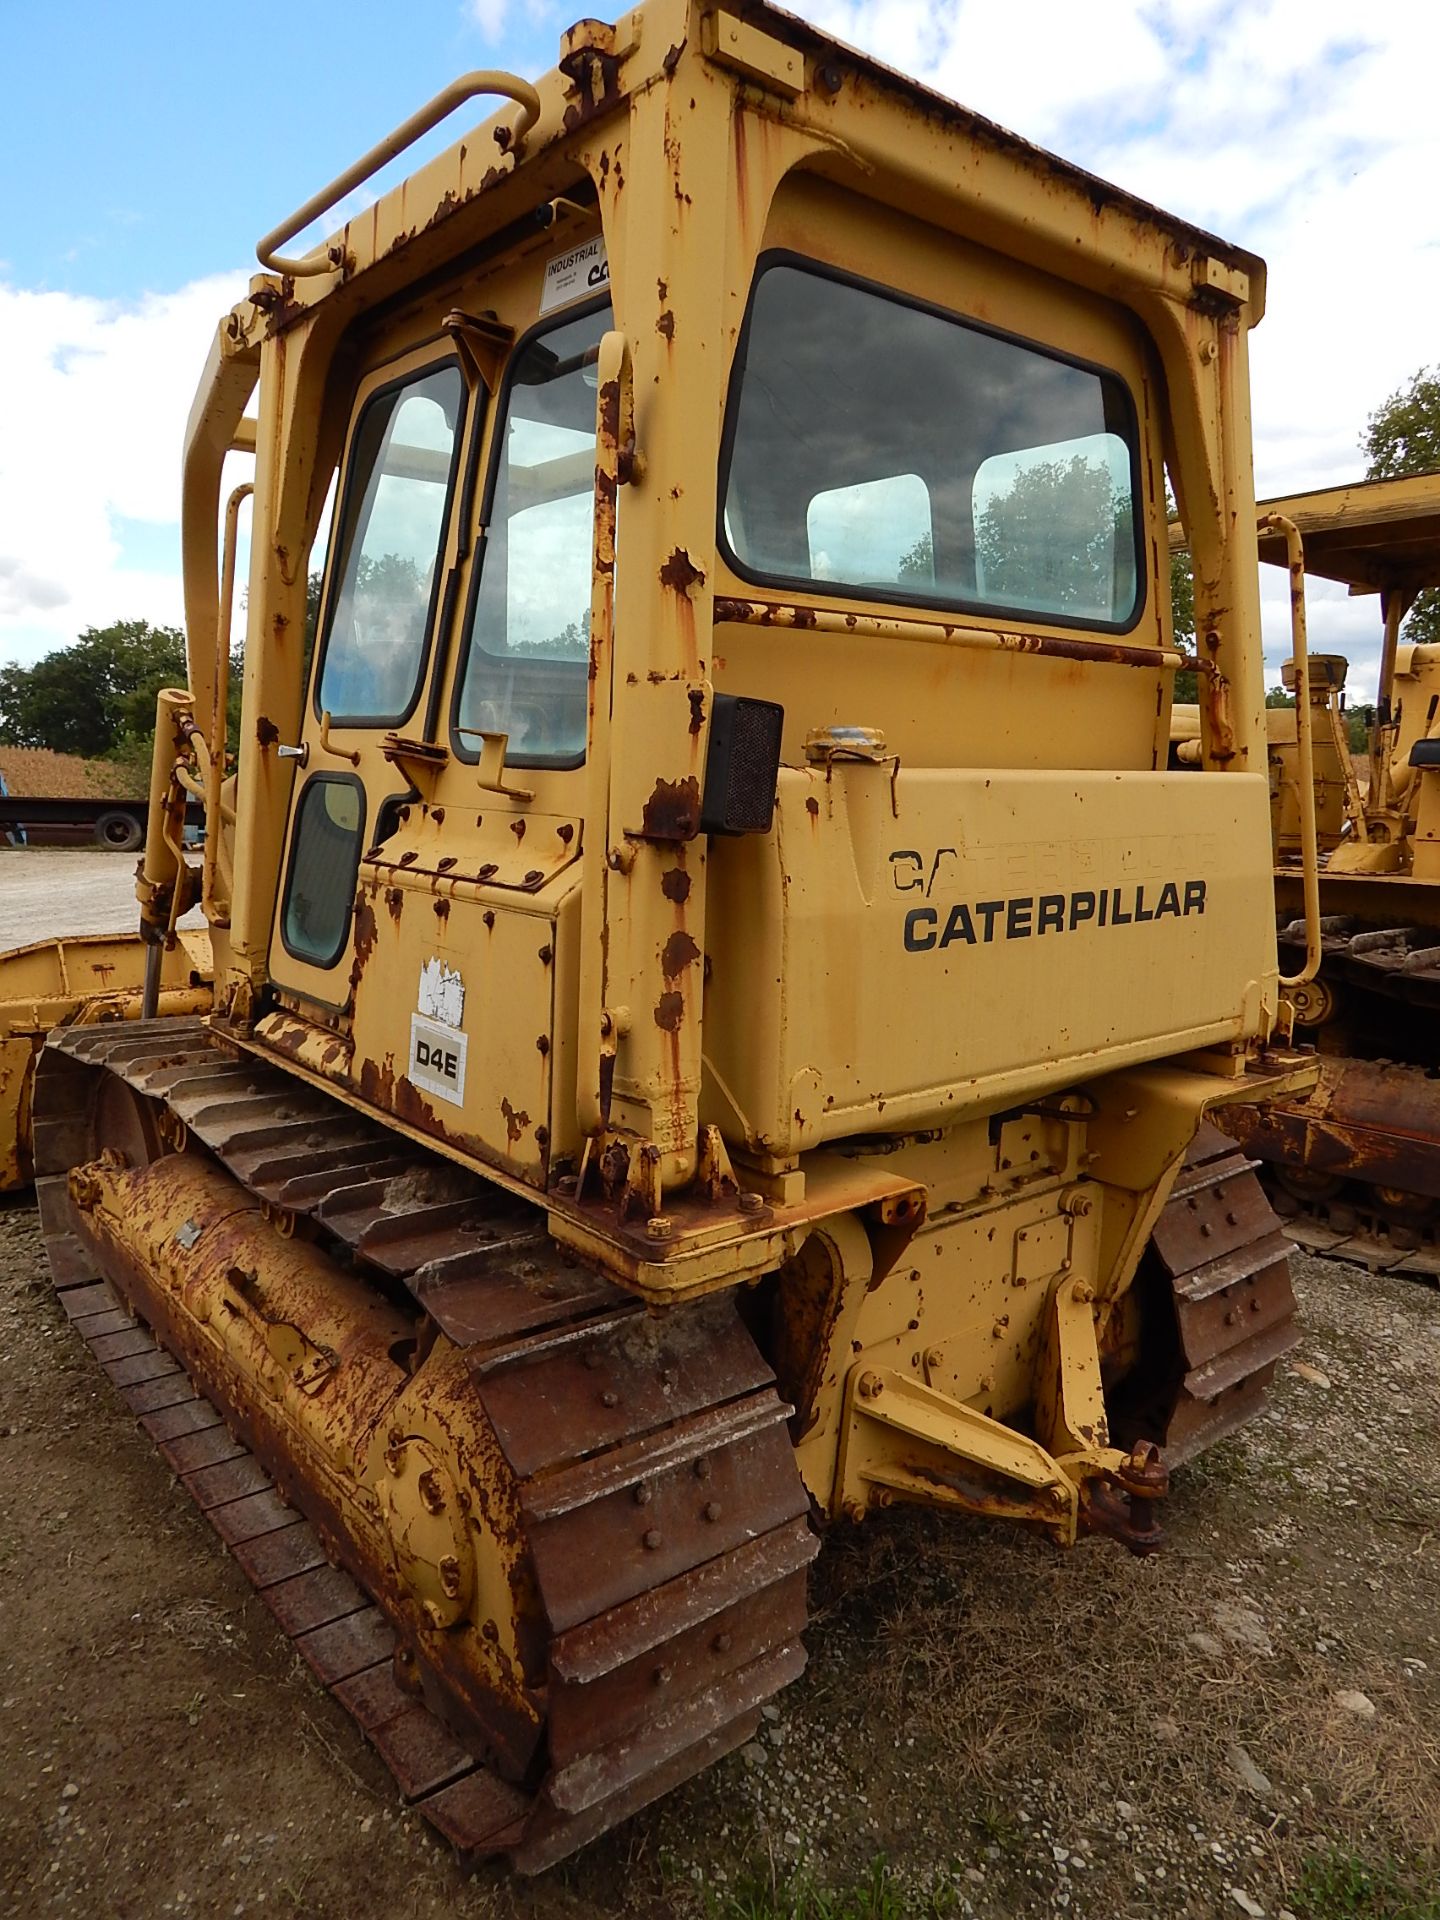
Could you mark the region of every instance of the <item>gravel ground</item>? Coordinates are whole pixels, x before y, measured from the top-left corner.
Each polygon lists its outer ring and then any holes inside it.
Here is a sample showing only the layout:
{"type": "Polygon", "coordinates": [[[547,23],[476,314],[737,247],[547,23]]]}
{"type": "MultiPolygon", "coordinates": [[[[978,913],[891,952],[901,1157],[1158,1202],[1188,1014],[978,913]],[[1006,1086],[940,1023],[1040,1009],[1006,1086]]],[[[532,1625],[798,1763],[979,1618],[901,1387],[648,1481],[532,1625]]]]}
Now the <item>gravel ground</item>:
{"type": "MultiPolygon", "coordinates": [[[[136,855],[92,848],[0,848],[0,955],[9,948],[44,939],[77,934],[131,932],[139,925],[135,890],[136,855]]],[[[197,909],[184,919],[185,926],[204,924],[197,909]]]]}
{"type": "Polygon", "coordinates": [[[0,1913],[36,1915],[641,1916],[740,1920],[1064,1914],[1094,1920],[1200,1915],[1435,1920],[1427,1883],[1440,1851],[1440,1586],[1436,1580],[1440,1511],[1440,1305],[1433,1290],[1307,1258],[1295,1262],[1308,1335],[1260,1423],[1181,1476],[1167,1510],[1169,1551],[1142,1563],[1097,1540],[1065,1556],[1023,1533],[903,1511],[833,1534],[816,1566],[808,1674],[773,1707],[753,1745],[540,1881],[520,1884],[493,1868],[464,1879],[428,1831],[396,1804],[388,1778],[343,1715],[318,1690],[63,1320],[50,1294],[33,1210],[0,1209],[0,1913]]]}

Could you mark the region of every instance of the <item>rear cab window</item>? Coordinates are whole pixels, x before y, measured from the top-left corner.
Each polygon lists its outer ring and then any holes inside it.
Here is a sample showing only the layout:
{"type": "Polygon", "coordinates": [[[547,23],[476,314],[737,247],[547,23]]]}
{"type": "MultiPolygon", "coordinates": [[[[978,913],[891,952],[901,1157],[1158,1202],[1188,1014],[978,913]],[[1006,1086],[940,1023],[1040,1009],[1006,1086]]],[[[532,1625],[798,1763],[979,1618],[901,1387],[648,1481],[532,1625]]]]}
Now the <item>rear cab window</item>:
{"type": "Polygon", "coordinates": [[[843,590],[846,597],[922,604],[1121,632],[1135,625],[1143,603],[1143,571],[1137,535],[1138,431],[1131,395],[1118,375],[786,255],[763,262],[753,290],[727,422],[720,540],[738,574],[761,584],[843,590]]]}

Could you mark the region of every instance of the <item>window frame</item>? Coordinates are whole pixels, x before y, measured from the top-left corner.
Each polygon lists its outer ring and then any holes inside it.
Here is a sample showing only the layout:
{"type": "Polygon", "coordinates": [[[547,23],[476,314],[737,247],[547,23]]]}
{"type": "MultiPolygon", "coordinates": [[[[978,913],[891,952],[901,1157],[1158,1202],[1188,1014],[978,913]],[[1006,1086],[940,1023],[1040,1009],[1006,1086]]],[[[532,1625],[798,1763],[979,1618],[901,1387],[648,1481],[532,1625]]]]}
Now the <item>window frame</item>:
{"type": "Polygon", "coordinates": [[[343,481],[337,498],[334,528],[343,538],[333,543],[327,555],[325,588],[318,619],[316,645],[311,671],[310,703],[316,723],[322,719],[321,689],[332,638],[334,616],[351,547],[343,534],[349,522],[358,478],[352,454],[369,409],[399,388],[417,385],[437,372],[453,367],[460,379],[461,407],[457,417],[422,646],[407,705],[398,715],[331,715],[337,728],[362,730],[401,727],[411,719],[419,705],[434,651],[437,608],[447,570],[443,564],[450,541],[454,512],[463,469],[470,464],[465,455],[471,429],[472,391],[458,354],[451,350],[396,375],[371,389],[353,410],[342,458],[343,481]]]}
{"type": "Polygon", "coordinates": [[[946,610],[989,619],[1120,635],[1131,633],[1141,624],[1149,604],[1151,584],[1145,561],[1141,416],[1129,380],[1117,369],[1065,351],[788,248],[772,248],[758,255],[729,377],[720,447],[716,517],[717,551],[739,580],[793,594],[799,591],[822,600],[946,610]],[[890,304],[909,308],[1112,382],[1123,402],[1130,467],[1135,584],[1134,608],[1123,622],[1043,611],[1021,605],[941,595],[938,588],[927,594],[887,587],[883,592],[846,583],[765,572],[742,561],[727,538],[725,515],[757,294],[764,276],[776,267],[786,267],[871,294],[890,304]]]}
{"type": "MultiPolygon", "coordinates": [[[[469,578],[462,613],[462,638],[454,675],[447,726],[452,754],[468,765],[478,764],[482,748],[460,732],[460,711],[475,642],[474,621],[490,539],[490,529],[501,461],[504,457],[506,425],[516,369],[530,344],[559,328],[607,309],[613,310],[613,295],[610,291],[566,306],[540,318],[514,341],[491,411],[491,434],[469,578]]],[[[585,764],[589,740],[576,755],[543,755],[507,750],[506,766],[544,771],[574,771],[585,764]]]]}
{"type": "MultiPolygon", "coordinates": [[[[334,968],[348,948],[355,911],[355,896],[359,871],[367,844],[365,836],[368,818],[368,795],[364,781],[358,773],[346,773],[325,769],[308,775],[294,799],[283,889],[280,896],[277,920],[282,946],[291,959],[324,972],[334,968]],[[349,890],[350,902],[343,917],[336,945],[323,959],[296,949],[290,942],[287,925],[291,893],[301,837],[302,814],[312,788],[325,784],[348,785],[358,791],[360,812],[353,869],[349,890]]],[[[283,991],[299,991],[276,981],[283,991]]]]}

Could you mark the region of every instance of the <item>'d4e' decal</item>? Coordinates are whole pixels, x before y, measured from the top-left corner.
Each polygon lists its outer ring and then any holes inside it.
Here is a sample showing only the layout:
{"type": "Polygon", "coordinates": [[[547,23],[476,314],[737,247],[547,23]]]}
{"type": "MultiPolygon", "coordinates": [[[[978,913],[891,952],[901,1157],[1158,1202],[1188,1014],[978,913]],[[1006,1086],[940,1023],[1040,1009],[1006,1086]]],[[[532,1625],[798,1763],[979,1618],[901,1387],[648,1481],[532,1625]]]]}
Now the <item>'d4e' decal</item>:
{"type": "Polygon", "coordinates": [[[408,1078],[416,1088],[455,1105],[463,1105],[466,1067],[467,1036],[462,1032],[417,1013],[412,1015],[408,1078]]]}

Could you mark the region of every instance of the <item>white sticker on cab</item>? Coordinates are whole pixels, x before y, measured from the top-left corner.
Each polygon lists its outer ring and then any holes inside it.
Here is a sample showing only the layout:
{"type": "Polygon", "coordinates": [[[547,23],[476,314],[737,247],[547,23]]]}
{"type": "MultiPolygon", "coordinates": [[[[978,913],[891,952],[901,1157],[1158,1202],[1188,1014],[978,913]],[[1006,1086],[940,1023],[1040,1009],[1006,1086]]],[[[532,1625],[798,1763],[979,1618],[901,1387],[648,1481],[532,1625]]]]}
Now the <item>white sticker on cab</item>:
{"type": "Polygon", "coordinates": [[[408,1078],[416,1088],[456,1105],[463,1105],[466,1068],[467,1035],[418,1014],[412,1014],[408,1078]]]}
{"type": "Polygon", "coordinates": [[[542,316],[561,306],[609,290],[608,258],[603,236],[596,237],[547,261],[542,286],[539,311],[542,316]]]}

